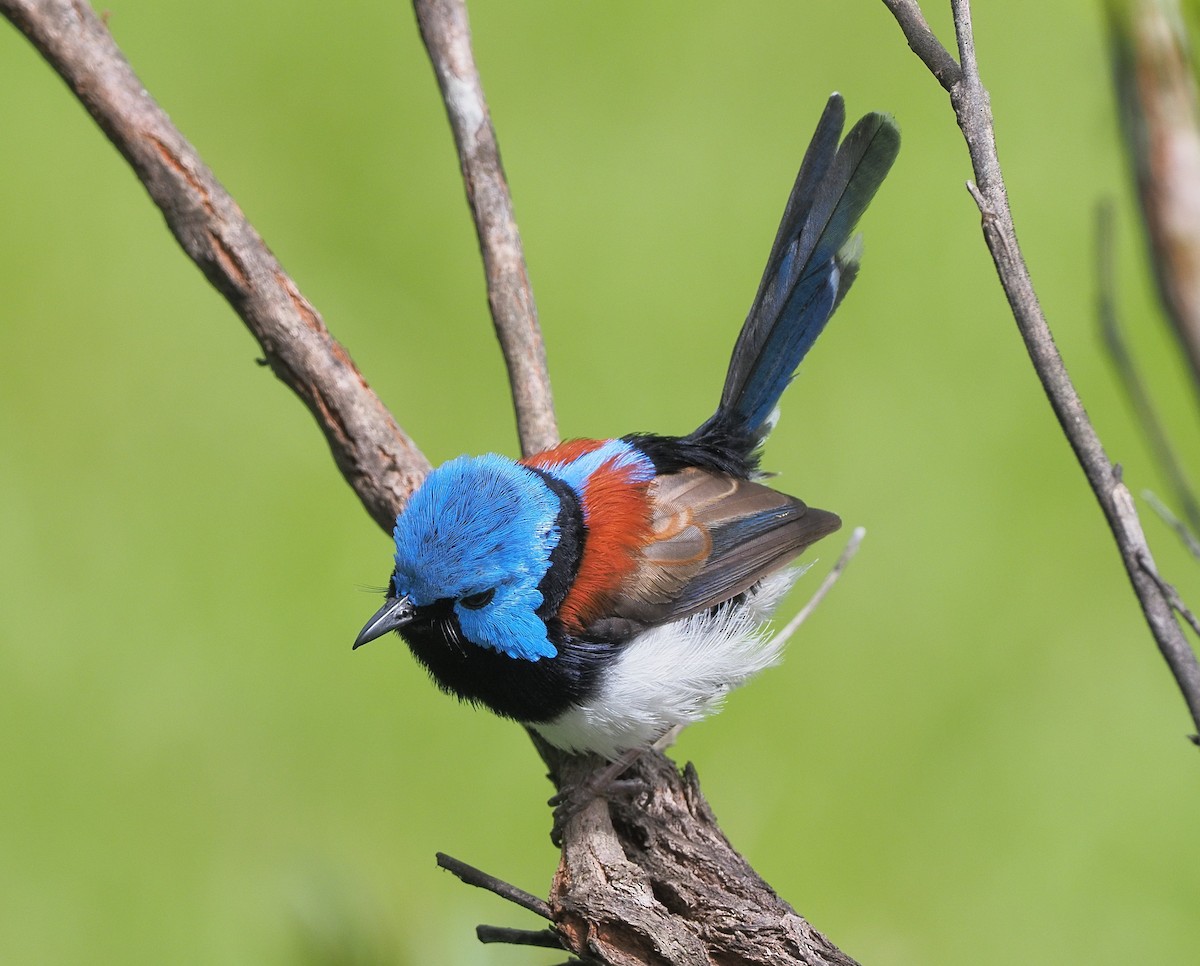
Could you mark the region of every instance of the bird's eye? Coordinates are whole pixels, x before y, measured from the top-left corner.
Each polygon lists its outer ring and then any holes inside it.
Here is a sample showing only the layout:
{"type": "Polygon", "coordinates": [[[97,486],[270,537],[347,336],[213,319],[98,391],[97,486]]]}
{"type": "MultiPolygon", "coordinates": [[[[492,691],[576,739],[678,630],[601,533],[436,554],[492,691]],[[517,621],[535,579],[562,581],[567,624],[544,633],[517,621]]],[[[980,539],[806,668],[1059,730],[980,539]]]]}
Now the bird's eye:
{"type": "Polygon", "coordinates": [[[465,607],[472,610],[479,610],[488,605],[493,599],[495,595],[495,587],[481,592],[463,596],[458,601],[465,607]]]}

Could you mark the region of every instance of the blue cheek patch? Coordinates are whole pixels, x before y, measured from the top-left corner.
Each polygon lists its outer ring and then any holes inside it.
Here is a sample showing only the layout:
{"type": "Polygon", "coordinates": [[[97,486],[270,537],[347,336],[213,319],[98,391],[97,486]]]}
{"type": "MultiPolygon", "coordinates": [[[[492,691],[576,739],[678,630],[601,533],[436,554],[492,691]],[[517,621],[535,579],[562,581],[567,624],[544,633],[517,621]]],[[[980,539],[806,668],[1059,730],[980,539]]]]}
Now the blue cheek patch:
{"type": "Polygon", "coordinates": [[[529,595],[526,589],[500,588],[493,602],[481,610],[472,610],[456,604],[455,611],[464,634],[470,641],[506,654],[510,658],[534,661],[557,656],[557,650],[548,639],[546,625],[535,613],[536,607],[541,605],[542,595],[535,590],[529,595]]]}

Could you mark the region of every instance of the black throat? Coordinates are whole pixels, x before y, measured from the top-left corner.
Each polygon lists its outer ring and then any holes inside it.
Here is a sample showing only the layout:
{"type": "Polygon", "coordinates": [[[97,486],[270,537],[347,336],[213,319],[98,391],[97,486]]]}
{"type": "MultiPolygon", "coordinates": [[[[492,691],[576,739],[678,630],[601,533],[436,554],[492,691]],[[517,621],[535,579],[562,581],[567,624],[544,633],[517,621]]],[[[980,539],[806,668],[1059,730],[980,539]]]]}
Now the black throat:
{"type": "Polygon", "coordinates": [[[483,704],[496,714],[526,723],[549,722],[573,705],[595,694],[607,659],[620,649],[620,644],[583,642],[568,639],[552,640],[558,650],[557,656],[533,661],[517,658],[468,642],[462,633],[450,602],[446,601],[421,610],[400,632],[416,657],[442,690],[472,704],[483,704]]]}

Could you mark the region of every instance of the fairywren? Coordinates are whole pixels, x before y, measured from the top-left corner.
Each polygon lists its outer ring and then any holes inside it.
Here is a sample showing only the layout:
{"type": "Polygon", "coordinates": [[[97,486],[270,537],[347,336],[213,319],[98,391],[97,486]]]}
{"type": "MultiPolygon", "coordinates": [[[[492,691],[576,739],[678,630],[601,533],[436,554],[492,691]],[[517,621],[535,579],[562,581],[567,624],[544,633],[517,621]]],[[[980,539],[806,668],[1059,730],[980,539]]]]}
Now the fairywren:
{"type": "Polygon", "coordinates": [[[899,152],[899,132],[888,115],[866,114],[839,145],[846,112],[836,93],[826,105],[787,202],[756,296],[735,345],[715,415],[685,437],[638,433],[607,440],[575,439],[516,462],[499,455],[461,456],[432,471],[396,518],[394,567],[384,604],[357,636],[354,648],[396,629],[442,690],[529,726],[556,747],[615,759],[715,710],[725,694],[780,658],[765,624],[798,572],[786,566],[811,544],[840,527],[840,518],[759,483],[759,448],[774,425],[780,396],[857,275],[862,248],[854,228],[899,152]]]}

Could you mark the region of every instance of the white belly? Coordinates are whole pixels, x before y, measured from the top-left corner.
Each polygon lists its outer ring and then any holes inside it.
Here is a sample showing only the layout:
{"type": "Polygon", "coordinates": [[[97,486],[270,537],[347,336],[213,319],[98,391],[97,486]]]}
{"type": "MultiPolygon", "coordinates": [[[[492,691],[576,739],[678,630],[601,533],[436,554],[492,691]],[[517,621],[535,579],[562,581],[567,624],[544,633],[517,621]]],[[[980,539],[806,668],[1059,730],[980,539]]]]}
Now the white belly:
{"type": "Polygon", "coordinates": [[[624,751],[648,747],[674,727],[687,725],[717,711],[726,694],[781,658],[781,645],[776,646],[766,622],[803,569],[788,569],[763,579],[740,606],[727,605],[646,631],[629,642],[604,675],[596,696],[570,709],[549,723],[532,725],[549,743],[570,752],[592,752],[614,760],[624,751]]]}

